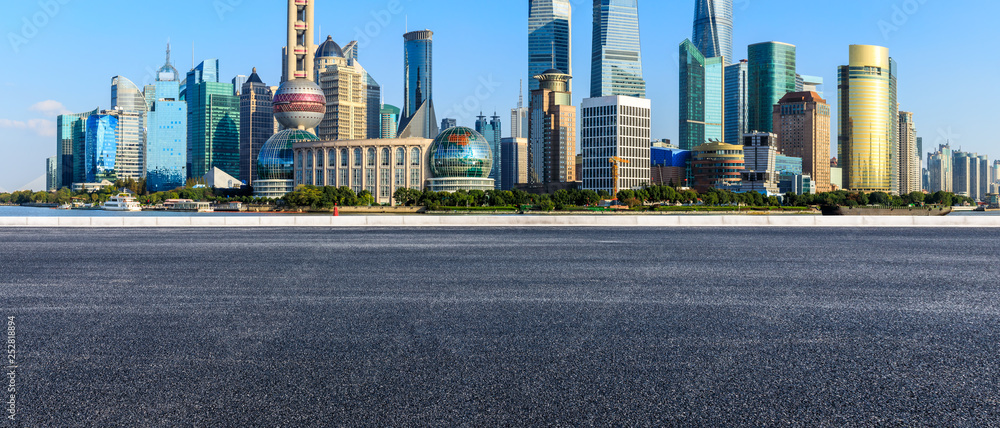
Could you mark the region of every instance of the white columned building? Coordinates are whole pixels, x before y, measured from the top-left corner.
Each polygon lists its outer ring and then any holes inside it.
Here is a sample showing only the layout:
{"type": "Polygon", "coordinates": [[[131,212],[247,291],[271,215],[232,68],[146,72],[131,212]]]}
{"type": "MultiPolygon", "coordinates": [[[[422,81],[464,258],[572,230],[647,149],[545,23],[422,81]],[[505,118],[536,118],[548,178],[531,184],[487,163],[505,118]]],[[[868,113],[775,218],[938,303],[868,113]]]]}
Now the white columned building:
{"type": "Polygon", "coordinates": [[[612,157],[620,158],[628,161],[619,164],[617,189],[621,190],[641,188],[650,184],[650,152],[651,100],[626,96],[608,96],[583,99],[581,117],[583,161],[583,189],[596,191],[603,190],[612,193],[614,187],[612,157]]]}

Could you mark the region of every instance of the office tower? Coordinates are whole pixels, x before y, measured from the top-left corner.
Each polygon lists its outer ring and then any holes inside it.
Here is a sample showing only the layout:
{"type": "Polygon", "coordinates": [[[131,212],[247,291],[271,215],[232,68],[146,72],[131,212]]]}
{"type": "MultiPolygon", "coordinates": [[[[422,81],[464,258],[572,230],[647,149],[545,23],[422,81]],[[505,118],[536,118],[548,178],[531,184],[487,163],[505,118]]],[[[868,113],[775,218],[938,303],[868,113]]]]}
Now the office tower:
{"type": "Polygon", "coordinates": [[[98,183],[104,180],[115,182],[118,178],[116,171],[116,159],[118,151],[118,144],[117,139],[119,122],[117,115],[109,114],[106,110],[100,113],[89,116],[86,125],[86,134],[83,163],[84,176],[82,182],[91,183],[98,183]]]}
{"type": "Polygon", "coordinates": [[[384,139],[389,139],[396,138],[398,127],[398,123],[400,112],[399,108],[385,103],[380,110],[381,116],[380,122],[381,128],[381,133],[379,138],[384,139]]]}
{"type": "Polygon", "coordinates": [[[493,179],[497,190],[500,190],[501,182],[500,174],[502,166],[502,152],[500,144],[502,137],[502,125],[499,117],[495,112],[488,122],[487,117],[481,114],[477,118],[475,125],[475,130],[485,138],[489,144],[493,155],[493,167],[488,178],[493,179]]]}
{"type": "Polygon", "coordinates": [[[187,172],[189,178],[201,178],[215,166],[233,177],[240,176],[239,149],[240,98],[233,95],[234,91],[231,83],[219,83],[218,78],[218,59],[211,59],[203,62],[187,73],[186,99],[188,106],[188,139],[187,172]]]}
{"type": "Polygon", "coordinates": [[[995,160],[992,165],[990,169],[991,173],[990,174],[990,182],[1000,184],[1000,160],[995,160]]]}
{"type": "Polygon", "coordinates": [[[953,153],[953,192],[959,195],[972,196],[970,185],[970,170],[972,154],[956,150],[953,153]]]}
{"type": "Polygon", "coordinates": [[[511,138],[523,138],[527,139],[529,137],[528,116],[528,108],[524,107],[523,100],[523,81],[519,86],[519,96],[517,108],[511,110],[511,132],[510,134],[511,138]]]}
{"type": "Polygon", "coordinates": [[[748,49],[748,85],[749,107],[749,126],[750,131],[773,132],[772,118],[773,106],[778,103],[785,94],[796,91],[796,49],[794,45],[777,42],[768,42],[750,45],[748,49]]]}
{"type": "Polygon", "coordinates": [[[457,120],[452,118],[444,118],[441,122],[440,128],[440,132],[444,132],[443,131],[457,126],[457,120]]]}
{"type": "Polygon", "coordinates": [[[530,129],[529,148],[529,167],[528,176],[529,184],[569,183],[577,181],[575,174],[576,140],[576,109],[572,103],[572,94],[569,90],[569,81],[573,77],[558,70],[549,70],[535,77],[539,84],[539,88],[531,92],[529,124],[530,129]]]}
{"type": "Polygon", "coordinates": [[[180,100],[179,72],[171,65],[168,45],[166,64],[158,71],[152,90],[146,90],[146,97],[150,105],[146,120],[147,124],[147,135],[145,153],[146,189],[152,192],[166,191],[184,186],[187,176],[187,103],[180,100]]]}
{"type": "MultiPolygon", "coordinates": [[[[569,75],[573,75],[572,64],[572,39],[571,0],[529,0],[528,37],[528,65],[529,93],[532,93],[540,87],[534,76],[542,75],[546,70],[555,69],[563,71],[569,75]]],[[[567,92],[571,92],[572,85],[567,84],[567,92]]]]}
{"type": "Polygon", "coordinates": [[[232,79],[231,83],[233,84],[234,92],[233,96],[240,96],[244,84],[248,81],[249,77],[245,75],[238,75],[232,79]]]}
{"type": "Polygon", "coordinates": [[[112,110],[119,110],[135,113],[125,117],[118,125],[124,139],[118,142],[118,155],[116,159],[116,165],[120,178],[126,178],[138,180],[144,176],[145,126],[145,116],[148,106],[147,101],[142,91],[130,80],[121,76],[112,77],[111,91],[111,102],[112,110]],[[132,119],[134,115],[138,115],[138,120],[132,119]]]}
{"type": "Polygon", "coordinates": [[[365,69],[355,60],[346,58],[338,44],[330,37],[318,47],[315,59],[316,63],[315,70],[319,85],[325,96],[325,115],[316,133],[319,138],[325,140],[360,140],[368,137],[369,76],[365,69]]]}
{"type": "Polygon", "coordinates": [[[723,141],[724,135],[725,107],[725,70],[722,57],[706,58],[700,52],[688,39],[679,45],[680,64],[679,119],[680,140],[679,145],[682,150],[689,150],[698,145],[711,141],[723,141]]]}
{"type": "Polygon", "coordinates": [[[694,189],[700,192],[704,192],[711,188],[737,190],[741,182],[741,171],[745,170],[743,148],[742,144],[728,144],[720,142],[712,142],[696,146],[692,152],[692,172],[694,180],[694,189]]]}
{"type": "Polygon", "coordinates": [[[594,98],[619,95],[644,98],[646,93],[646,85],[642,75],[638,10],[638,0],[594,0],[593,19],[591,80],[590,97],[594,98]]]}
{"type": "Polygon", "coordinates": [[[433,32],[429,30],[408,32],[404,36],[404,99],[403,112],[400,121],[399,138],[406,138],[414,137],[429,139],[435,138],[439,133],[432,95],[432,76],[433,32]]]}
{"type": "Polygon", "coordinates": [[[46,191],[54,191],[58,190],[57,183],[57,173],[58,169],[57,158],[58,157],[54,156],[46,159],[46,191]]]}
{"type": "Polygon", "coordinates": [[[803,174],[809,175],[816,184],[817,192],[831,192],[830,150],[831,134],[831,108],[816,92],[794,92],[785,95],[773,108],[774,133],[778,136],[778,150],[785,155],[801,158],[803,163],[803,174]]]}
{"type": "Polygon", "coordinates": [[[743,60],[725,67],[725,98],[724,102],[725,118],[724,141],[734,142],[739,141],[742,135],[749,132],[748,125],[749,104],[747,80],[748,66],[747,60],[743,60]]]}
{"type": "Polygon", "coordinates": [[[989,193],[991,193],[990,189],[990,185],[992,181],[991,176],[991,168],[990,168],[988,156],[984,155],[978,156],[979,166],[979,189],[978,194],[980,200],[985,201],[989,193]]]}
{"type": "Polygon", "coordinates": [[[795,92],[816,92],[822,99],[824,96],[823,90],[824,80],[822,77],[803,75],[796,74],[796,85],[795,92]]]}
{"type": "Polygon", "coordinates": [[[949,145],[940,145],[937,151],[928,155],[929,186],[928,190],[932,192],[942,191],[949,192],[953,192],[954,169],[953,153],[949,145]]]}
{"type": "Polygon", "coordinates": [[[349,60],[359,60],[359,47],[357,41],[352,41],[344,46],[342,50],[345,58],[349,60]]]}
{"type": "MultiPolygon", "coordinates": [[[[367,92],[366,113],[367,139],[377,139],[381,137],[381,110],[382,90],[380,85],[371,75],[366,72],[366,86],[367,92]]],[[[353,57],[350,61],[357,61],[353,57]]]]}
{"type": "Polygon", "coordinates": [[[843,183],[846,189],[854,191],[896,193],[898,187],[896,165],[897,132],[896,125],[898,119],[896,94],[897,66],[885,47],[862,45],[851,45],[849,65],[838,67],[838,78],[839,116],[838,157],[844,174],[843,183]]]}
{"type": "Polygon", "coordinates": [[[257,166],[257,161],[261,149],[268,139],[274,134],[273,93],[270,87],[261,80],[254,67],[251,74],[241,87],[240,94],[240,173],[237,179],[250,186],[256,178],[257,166]]]}
{"type": "Polygon", "coordinates": [[[777,170],[776,157],[778,153],[778,136],[772,133],[760,132],[755,132],[744,135],[742,139],[744,158],[744,168],[741,172],[741,192],[756,192],[767,196],[779,194],[779,176],[777,170]]]}
{"type": "Polygon", "coordinates": [[[634,189],[650,185],[650,150],[651,100],[625,96],[609,96],[583,99],[581,110],[581,141],[583,157],[583,189],[599,191],[603,190],[611,194],[616,189],[634,189]],[[611,161],[612,157],[625,160],[617,163],[617,178],[614,173],[614,167],[611,161]]]}
{"type": "Polygon", "coordinates": [[[57,116],[56,134],[57,145],[56,149],[57,157],[56,188],[71,187],[74,182],[83,182],[83,173],[82,168],[86,134],[86,124],[89,116],[98,113],[99,108],[89,112],[75,114],[61,115],[57,116]]]}
{"type": "Polygon", "coordinates": [[[733,28],[733,11],[732,0],[696,0],[694,26],[692,39],[695,46],[706,58],[725,57],[725,66],[734,61],[732,40],[733,28]]]}
{"type": "Polygon", "coordinates": [[[510,137],[501,140],[501,190],[512,190],[518,185],[528,184],[528,138],[510,137]]]}
{"type": "Polygon", "coordinates": [[[899,193],[903,195],[921,191],[921,165],[919,152],[917,146],[916,128],[913,118],[913,113],[901,111],[898,114],[898,149],[897,153],[898,161],[899,189],[899,193]]]}

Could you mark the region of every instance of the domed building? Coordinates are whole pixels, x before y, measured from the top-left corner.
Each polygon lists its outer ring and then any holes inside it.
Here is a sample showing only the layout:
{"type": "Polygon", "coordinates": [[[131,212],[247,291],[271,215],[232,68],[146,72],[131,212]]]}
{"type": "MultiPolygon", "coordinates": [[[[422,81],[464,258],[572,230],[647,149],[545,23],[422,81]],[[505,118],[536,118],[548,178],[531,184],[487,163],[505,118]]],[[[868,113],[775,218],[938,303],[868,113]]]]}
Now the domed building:
{"type": "Polygon", "coordinates": [[[254,196],[277,199],[294,190],[294,167],[293,144],[297,142],[320,140],[313,134],[304,130],[294,129],[286,129],[275,134],[262,146],[257,163],[257,178],[254,182],[254,196]]]}
{"type": "Polygon", "coordinates": [[[494,180],[488,178],[493,167],[493,154],[488,141],[483,135],[467,127],[454,127],[444,131],[434,140],[429,151],[429,165],[433,178],[428,179],[428,186],[430,190],[438,192],[443,191],[447,192],[479,190],[485,191],[494,189],[494,180]]]}

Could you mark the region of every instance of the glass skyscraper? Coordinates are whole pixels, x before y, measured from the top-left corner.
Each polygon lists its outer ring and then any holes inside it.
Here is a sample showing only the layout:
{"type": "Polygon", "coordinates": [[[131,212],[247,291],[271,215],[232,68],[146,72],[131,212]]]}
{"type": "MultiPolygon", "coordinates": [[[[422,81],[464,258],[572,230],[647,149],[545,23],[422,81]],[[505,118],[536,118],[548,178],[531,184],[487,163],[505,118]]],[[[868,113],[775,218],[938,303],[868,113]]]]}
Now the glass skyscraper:
{"type": "MultiPolygon", "coordinates": [[[[382,92],[380,84],[369,74],[366,73],[367,83],[367,103],[366,114],[367,118],[366,122],[368,139],[376,139],[381,138],[381,110],[382,92]]],[[[356,47],[354,50],[356,56],[356,47]]]]}
{"type": "Polygon", "coordinates": [[[706,58],[724,57],[726,64],[734,62],[732,41],[733,25],[733,11],[732,0],[695,0],[695,16],[693,34],[693,43],[706,58]]]}
{"type": "Polygon", "coordinates": [[[646,85],[643,79],[640,47],[638,9],[638,0],[594,0],[593,21],[593,42],[591,73],[591,98],[620,95],[645,98],[646,85]]]}
{"type": "Polygon", "coordinates": [[[497,190],[501,190],[501,184],[502,152],[501,148],[502,130],[502,124],[499,116],[495,112],[488,122],[487,117],[483,115],[478,116],[475,125],[475,130],[484,136],[488,142],[493,153],[494,161],[494,166],[488,177],[496,181],[494,183],[497,190]]]}
{"type": "Polygon", "coordinates": [[[749,131],[768,132],[773,132],[773,108],[787,93],[796,92],[796,46],[779,42],[766,42],[752,45],[748,47],[749,68],[748,72],[749,115],[749,131]]]}
{"type": "Polygon", "coordinates": [[[240,99],[236,97],[231,83],[220,83],[218,79],[218,59],[211,59],[203,62],[187,74],[185,98],[188,106],[188,136],[187,173],[190,178],[201,178],[215,166],[233,177],[240,177],[239,125],[240,121],[240,99]]]}
{"type": "MultiPolygon", "coordinates": [[[[572,29],[571,20],[571,13],[572,9],[570,0],[529,0],[528,35],[528,70],[529,92],[539,89],[539,83],[534,77],[543,74],[546,70],[555,69],[572,76],[571,33],[572,29]]],[[[568,91],[572,90],[570,85],[568,91]]]]}
{"type": "Polygon", "coordinates": [[[88,117],[98,113],[98,108],[93,111],[76,114],[58,115],[56,128],[57,136],[57,161],[56,184],[57,188],[71,187],[74,182],[83,182],[84,172],[82,168],[86,135],[86,125],[88,117]]]}
{"type": "Polygon", "coordinates": [[[262,81],[254,67],[251,74],[243,84],[240,90],[240,169],[239,180],[250,186],[256,177],[257,161],[261,149],[266,142],[274,133],[273,92],[270,87],[262,81]]]}
{"type": "Polygon", "coordinates": [[[429,30],[408,32],[404,36],[404,105],[399,127],[401,137],[417,137],[431,139],[437,137],[437,125],[433,107],[433,71],[432,67],[433,51],[433,32],[429,30]]]}
{"type": "Polygon", "coordinates": [[[744,60],[725,67],[725,129],[724,142],[737,143],[742,135],[749,132],[748,126],[748,89],[747,84],[748,62],[744,60]]]}
{"type": "Polygon", "coordinates": [[[118,121],[116,116],[108,114],[96,114],[88,117],[86,125],[86,133],[83,168],[85,172],[84,182],[93,183],[98,183],[104,180],[113,181],[117,180],[116,168],[118,121]]]}
{"type": "Polygon", "coordinates": [[[898,177],[896,159],[898,109],[896,91],[898,67],[885,47],[862,45],[851,45],[849,65],[838,67],[838,99],[840,132],[838,138],[838,158],[843,171],[843,182],[845,189],[855,191],[892,193],[898,190],[898,177]]]}
{"type": "Polygon", "coordinates": [[[725,70],[723,57],[705,58],[690,40],[685,40],[679,47],[680,60],[679,119],[680,140],[678,144],[682,150],[691,150],[695,147],[710,141],[722,141],[724,137],[725,102],[725,70]]]}

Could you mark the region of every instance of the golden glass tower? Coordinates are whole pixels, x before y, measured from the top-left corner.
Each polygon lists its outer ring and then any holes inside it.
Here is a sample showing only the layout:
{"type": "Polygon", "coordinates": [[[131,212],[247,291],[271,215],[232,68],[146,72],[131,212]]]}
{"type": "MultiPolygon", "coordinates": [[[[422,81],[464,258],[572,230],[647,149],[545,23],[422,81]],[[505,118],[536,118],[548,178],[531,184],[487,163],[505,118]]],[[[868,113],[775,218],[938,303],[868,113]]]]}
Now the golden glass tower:
{"type": "Polygon", "coordinates": [[[843,183],[845,188],[853,191],[899,193],[897,121],[898,121],[896,87],[898,69],[887,48],[867,45],[850,45],[850,65],[838,67],[840,133],[838,137],[838,156],[843,169],[843,183]]]}

